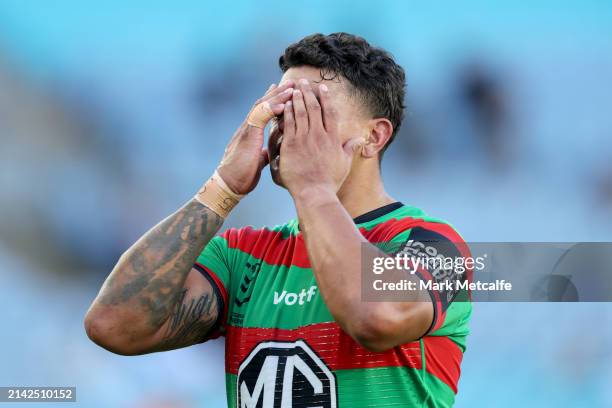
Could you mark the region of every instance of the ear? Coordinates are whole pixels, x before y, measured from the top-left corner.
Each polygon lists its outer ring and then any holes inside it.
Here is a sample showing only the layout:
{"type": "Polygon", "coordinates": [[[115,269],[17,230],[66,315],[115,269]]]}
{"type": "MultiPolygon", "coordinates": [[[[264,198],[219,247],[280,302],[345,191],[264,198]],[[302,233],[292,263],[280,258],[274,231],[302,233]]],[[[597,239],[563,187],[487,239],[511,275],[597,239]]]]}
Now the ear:
{"type": "Polygon", "coordinates": [[[393,126],[389,120],[385,118],[370,119],[368,124],[369,132],[364,144],[361,155],[366,158],[371,158],[378,157],[379,153],[387,143],[393,134],[393,126]]]}

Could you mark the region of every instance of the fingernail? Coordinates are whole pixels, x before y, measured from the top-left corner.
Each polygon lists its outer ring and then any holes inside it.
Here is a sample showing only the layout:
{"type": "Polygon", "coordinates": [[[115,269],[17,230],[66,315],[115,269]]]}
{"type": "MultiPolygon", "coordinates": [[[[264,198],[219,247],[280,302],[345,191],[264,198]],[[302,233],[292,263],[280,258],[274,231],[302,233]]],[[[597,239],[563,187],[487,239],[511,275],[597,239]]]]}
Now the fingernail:
{"type": "Polygon", "coordinates": [[[289,88],[284,91],[283,92],[283,93],[288,94],[292,93],[293,92],[293,88],[289,88]]]}
{"type": "Polygon", "coordinates": [[[287,102],[286,102],[285,106],[287,107],[291,107],[292,105],[292,101],[290,100],[287,102]]]}
{"type": "Polygon", "coordinates": [[[308,85],[309,84],[308,80],[303,78],[304,79],[300,79],[300,83],[304,85],[308,85]]]}
{"type": "Polygon", "coordinates": [[[322,92],[328,92],[328,88],[325,84],[321,84],[319,87],[322,92]]]}
{"type": "Polygon", "coordinates": [[[301,94],[302,93],[298,90],[294,90],[293,92],[293,96],[300,96],[301,94]]]}

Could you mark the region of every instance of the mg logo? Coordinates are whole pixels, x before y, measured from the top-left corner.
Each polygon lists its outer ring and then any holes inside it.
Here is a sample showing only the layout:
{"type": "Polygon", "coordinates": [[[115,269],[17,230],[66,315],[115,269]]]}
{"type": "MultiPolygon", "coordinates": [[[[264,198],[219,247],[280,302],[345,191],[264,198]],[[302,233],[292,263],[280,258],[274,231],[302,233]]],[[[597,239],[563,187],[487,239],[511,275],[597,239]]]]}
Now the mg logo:
{"type": "Polygon", "coordinates": [[[237,402],[239,408],[336,408],[337,399],[335,378],[333,374],[324,363],[304,341],[299,340],[294,342],[264,342],[255,347],[239,367],[237,390],[237,402]]]}

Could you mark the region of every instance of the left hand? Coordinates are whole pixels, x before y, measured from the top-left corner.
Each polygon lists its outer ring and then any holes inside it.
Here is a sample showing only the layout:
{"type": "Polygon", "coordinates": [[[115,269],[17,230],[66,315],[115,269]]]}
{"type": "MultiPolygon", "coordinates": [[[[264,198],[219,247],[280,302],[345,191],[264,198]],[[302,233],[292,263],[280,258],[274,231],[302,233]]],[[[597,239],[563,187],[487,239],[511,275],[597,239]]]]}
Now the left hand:
{"type": "Polygon", "coordinates": [[[328,88],[323,84],[319,85],[320,103],[317,99],[310,84],[305,80],[300,80],[298,88],[294,90],[292,100],[285,104],[283,140],[281,147],[279,172],[283,183],[293,196],[310,188],[323,188],[337,193],[349,173],[353,159],[362,147],[363,139],[358,137],[352,138],[342,144],[338,130],[337,111],[331,101],[328,88]]]}

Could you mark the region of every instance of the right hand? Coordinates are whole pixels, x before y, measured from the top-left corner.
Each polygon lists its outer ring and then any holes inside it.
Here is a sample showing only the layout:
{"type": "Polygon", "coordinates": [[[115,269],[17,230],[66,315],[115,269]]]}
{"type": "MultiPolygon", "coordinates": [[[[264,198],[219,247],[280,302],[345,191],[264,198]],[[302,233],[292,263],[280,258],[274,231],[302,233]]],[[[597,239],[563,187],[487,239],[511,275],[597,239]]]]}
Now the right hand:
{"type": "MultiPolygon", "coordinates": [[[[264,136],[264,129],[248,124],[249,116],[248,116],[236,131],[225,150],[223,158],[217,169],[219,174],[235,194],[247,194],[255,188],[260,178],[261,171],[269,162],[267,149],[263,148],[264,136]]],[[[256,101],[249,114],[261,103],[268,102],[272,113],[266,123],[274,117],[283,113],[286,102],[292,98],[292,92],[294,85],[293,81],[289,80],[277,86],[273,84],[262,98],[256,101]]]]}

